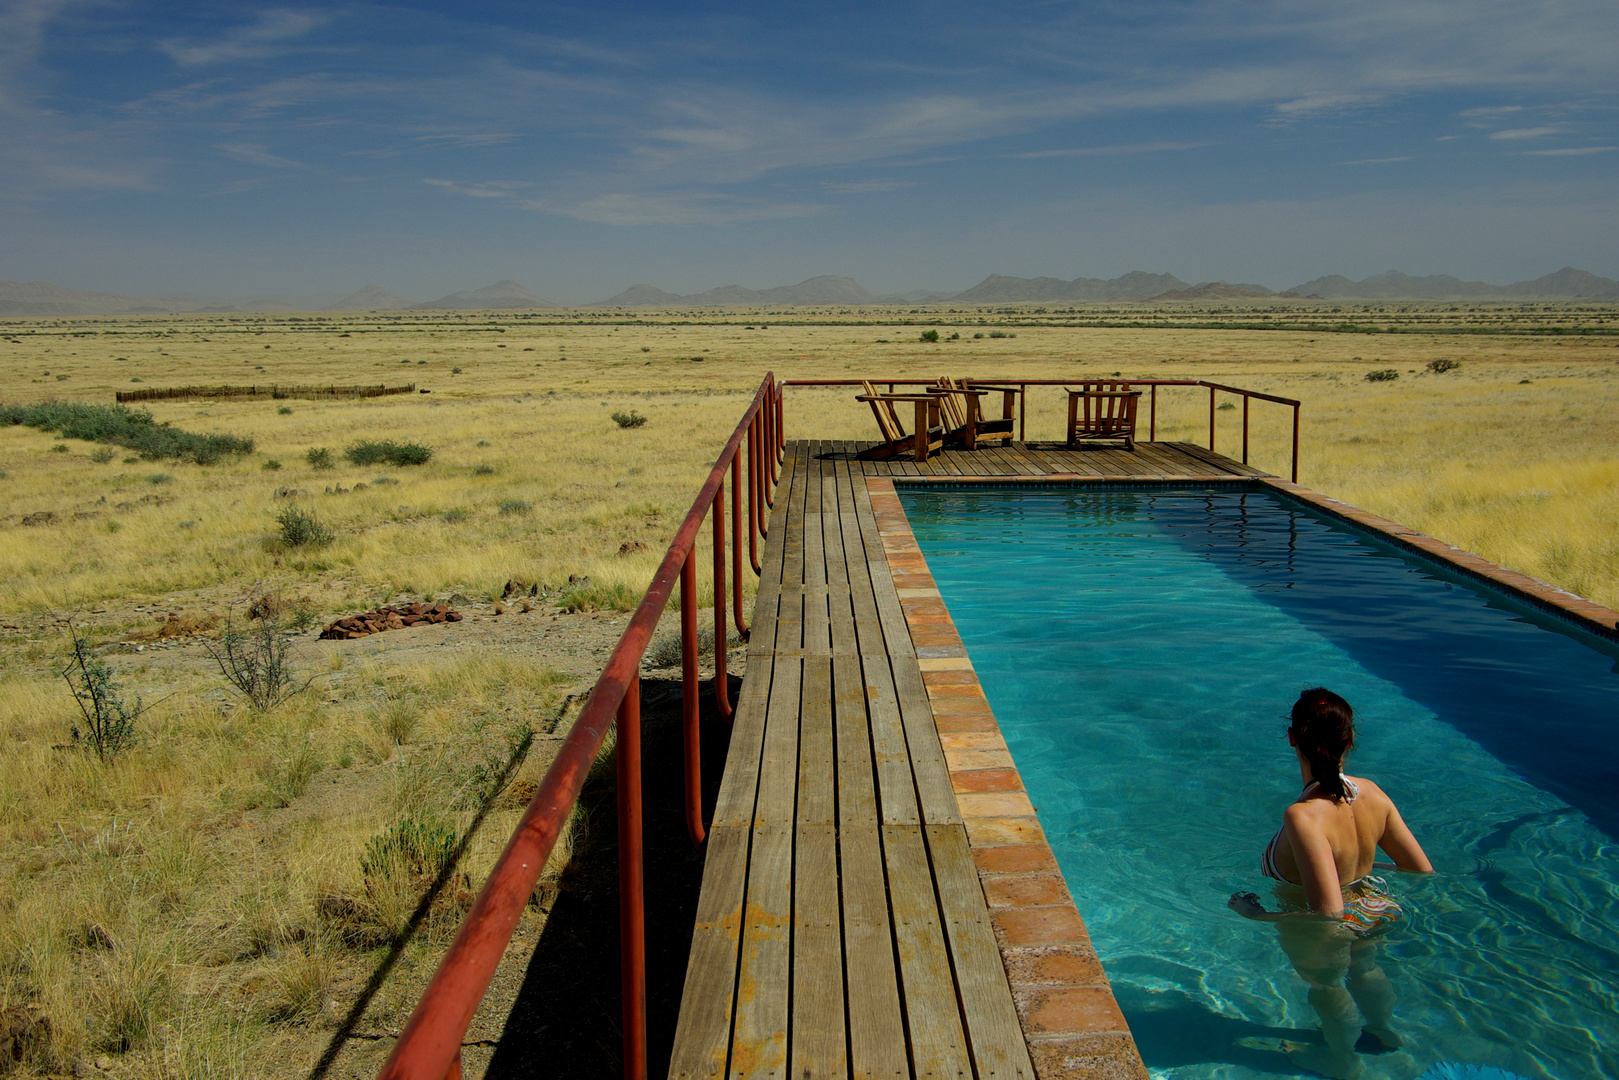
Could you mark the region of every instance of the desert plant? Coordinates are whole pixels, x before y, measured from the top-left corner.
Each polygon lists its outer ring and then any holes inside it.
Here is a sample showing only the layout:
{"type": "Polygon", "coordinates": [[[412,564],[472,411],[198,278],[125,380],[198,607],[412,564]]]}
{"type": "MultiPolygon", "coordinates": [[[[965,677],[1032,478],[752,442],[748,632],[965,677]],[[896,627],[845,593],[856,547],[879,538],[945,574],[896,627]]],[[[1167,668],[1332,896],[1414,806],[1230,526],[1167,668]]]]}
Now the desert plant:
{"type": "Polygon", "coordinates": [[[306,453],[305,457],[308,464],[312,467],[318,469],[330,469],[334,463],[331,452],[327,447],[312,447],[306,453]]]}
{"type": "Polygon", "coordinates": [[[940,339],[940,335],[938,329],[930,329],[919,334],[919,340],[925,342],[937,343],[940,339]]]}
{"type": "Polygon", "coordinates": [[[647,422],[648,418],[631,409],[629,412],[616,411],[611,414],[611,419],[621,428],[625,429],[641,427],[647,422]]]}
{"type": "Polygon", "coordinates": [[[314,510],[290,502],[278,512],[276,520],[280,528],[282,540],[289,546],[322,546],[335,539],[332,530],[320,521],[314,510]]]}
{"type": "Polygon", "coordinates": [[[1398,379],[1399,373],[1397,369],[1382,369],[1369,372],[1365,375],[1366,381],[1373,382],[1392,381],[1398,379]]]}
{"type": "Polygon", "coordinates": [[[108,406],[53,401],[29,406],[0,406],[0,424],[29,426],[42,431],[58,431],[62,437],[121,446],[148,460],[171,459],[193,461],[199,464],[212,464],[225,455],[252,453],[253,440],[223,435],[198,435],[157,423],[150,412],[120,405],[108,406]]]}
{"type": "Polygon", "coordinates": [[[217,640],[205,642],[205,648],[228,682],[259,710],[266,711],[308,688],[313,680],[313,675],[299,683],[292,674],[291,644],[271,618],[253,621],[247,630],[238,629],[231,618],[227,617],[225,628],[217,640]]]}
{"type": "Polygon", "coordinates": [[[94,655],[87,641],[75,633],[69,623],[73,655],[62,675],[70,688],[80,712],[83,726],[76,723],[70,728],[73,743],[85,742],[103,762],[134,743],[134,723],[144,709],[139,695],[132,706],[125,701],[109,668],[94,655]]]}
{"type": "Polygon", "coordinates": [[[91,460],[98,464],[105,464],[111,462],[115,455],[114,451],[110,448],[106,447],[101,447],[94,451],[90,456],[91,460]]]}
{"type": "Polygon", "coordinates": [[[473,474],[481,476],[494,475],[496,471],[493,466],[486,464],[481,464],[474,467],[473,474]]]}
{"type": "Polygon", "coordinates": [[[528,501],[517,499],[503,500],[499,505],[499,512],[503,515],[519,515],[529,513],[532,509],[532,504],[528,501]]]}
{"type": "Polygon", "coordinates": [[[293,411],[289,406],[282,406],[277,409],[278,415],[292,415],[293,411]]]}
{"type": "Polygon", "coordinates": [[[1428,371],[1434,374],[1442,374],[1456,369],[1461,366],[1459,362],[1453,359],[1445,358],[1440,358],[1429,362],[1426,366],[1428,371]]]}
{"type": "Polygon", "coordinates": [[[443,512],[441,516],[443,521],[450,524],[457,524],[466,521],[470,516],[469,512],[462,508],[453,508],[443,512]]]}
{"type": "Polygon", "coordinates": [[[262,466],[263,470],[274,471],[278,470],[282,467],[282,463],[277,459],[267,459],[262,466]]]}
{"type": "Polygon", "coordinates": [[[287,626],[297,632],[304,632],[310,629],[319,622],[319,612],[306,601],[300,601],[293,609],[287,620],[287,626]]]}
{"type": "Polygon", "coordinates": [[[289,805],[307,789],[309,783],[324,765],[318,750],[311,744],[306,742],[295,749],[290,750],[264,773],[266,804],[273,808],[281,808],[289,805]]]}
{"type": "Polygon", "coordinates": [[[380,441],[358,441],[347,448],[344,455],[347,460],[356,465],[370,465],[378,463],[386,463],[396,466],[425,464],[431,457],[433,452],[429,447],[419,444],[384,440],[380,441]]]}
{"type": "Polygon", "coordinates": [[[64,444],[58,444],[51,447],[51,452],[62,453],[69,453],[69,448],[64,444]]]}
{"type": "Polygon", "coordinates": [[[173,482],[174,477],[168,474],[162,473],[150,474],[146,479],[148,483],[155,485],[161,485],[173,482]]]}

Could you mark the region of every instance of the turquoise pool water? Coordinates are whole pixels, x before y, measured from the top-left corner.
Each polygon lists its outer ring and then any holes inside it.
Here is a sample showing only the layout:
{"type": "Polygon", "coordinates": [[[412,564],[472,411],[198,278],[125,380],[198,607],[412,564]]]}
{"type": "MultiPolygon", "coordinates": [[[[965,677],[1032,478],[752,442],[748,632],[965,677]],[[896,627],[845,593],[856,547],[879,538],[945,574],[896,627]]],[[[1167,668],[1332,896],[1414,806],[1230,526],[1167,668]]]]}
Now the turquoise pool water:
{"type": "Polygon", "coordinates": [[[1273,885],[1258,874],[1259,855],[1300,783],[1285,736],[1286,712],[1303,687],[1326,684],[1354,704],[1359,737],[1348,771],[1373,777],[1394,797],[1439,871],[1433,876],[1389,875],[1409,918],[1384,939],[1380,961],[1395,987],[1403,1051],[1364,1058],[1367,1077],[1415,1078],[1437,1061],[1490,1065],[1528,1077],[1580,1080],[1619,1076],[1619,687],[1615,647],[1269,492],[1246,490],[953,489],[898,485],[913,528],[991,702],[1148,1066],[1156,1077],[1302,1076],[1277,1049],[1280,1040],[1311,1038],[1318,1022],[1269,925],[1243,920],[1224,906],[1232,891],[1253,890],[1274,907],[1273,885]]]}

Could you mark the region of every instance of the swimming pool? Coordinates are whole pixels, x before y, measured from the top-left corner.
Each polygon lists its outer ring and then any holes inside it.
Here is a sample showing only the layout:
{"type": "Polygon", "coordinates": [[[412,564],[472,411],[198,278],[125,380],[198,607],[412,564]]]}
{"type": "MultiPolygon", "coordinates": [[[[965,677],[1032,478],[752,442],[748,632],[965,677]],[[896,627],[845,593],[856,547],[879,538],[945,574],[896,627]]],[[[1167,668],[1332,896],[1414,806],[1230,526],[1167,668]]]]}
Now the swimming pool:
{"type": "Polygon", "coordinates": [[[1477,1064],[1561,1080],[1619,1076],[1619,684],[1619,648],[1276,493],[1248,488],[947,487],[898,483],[896,489],[1015,759],[1149,1069],[1163,1078],[1298,1076],[1275,1044],[1316,1029],[1316,1017],[1270,926],[1241,919],[1224,906],[1233,891],[1254,889],[1274,907],[1257,859],[1298,787],[1297,765],[1285,740],[1285,712],[1304,686],[1329,685],[1355,705],[1359,741],[1347,769],[1377,779],[1400,805],[1439,873],[1390,878],[1409,918],[1384,939],[1381,962],[1394,984],[1405,1051],[1364,1058],[1367,1077],[1416,1077],[1437,1060],[1477,1064]]]}

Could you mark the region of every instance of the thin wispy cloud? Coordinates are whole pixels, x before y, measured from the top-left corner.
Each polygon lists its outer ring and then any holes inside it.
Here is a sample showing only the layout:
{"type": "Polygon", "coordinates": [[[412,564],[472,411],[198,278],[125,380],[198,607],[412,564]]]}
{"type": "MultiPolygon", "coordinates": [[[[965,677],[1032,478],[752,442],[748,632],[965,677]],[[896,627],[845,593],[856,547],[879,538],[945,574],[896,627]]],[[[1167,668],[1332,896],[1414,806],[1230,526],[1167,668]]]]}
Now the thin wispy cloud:
{"type": "Polygon", "coordinates": [[[1022,152],[1009,156],[1020,159],[1059,158],[1065,157],[1110,156],[1163,153],[1196,149],[1212,145],[1208,142],[1164,142],[1122,144],[1103,146],[1061,148],[1022,152]]]}
{"type": "Polygon", "coordinates": [[[1339,164],[1350,166],[1388,164],[1403,162],[1413,160],[1411,155],[1367,158],[1344,161],[1339,164]]]}
{"type": "Polygon", "coordinates": [[[300,169],[305,167],[305,163],[272,153],[261,146],[250,144],[222,144],[217,148],[228,157],[248,164],[279,169],[300,169]]]}
{"type": "Polygon", "coordinates": [[[1565,133],[1566,129],[1558,126],[1544,126],[1540,127],[1507,129],[1494,132],[1488,137],[1493,140],[1521,140],[1541,138],[1565,133]]]}
{"type": "Polygon", "coordinates": [[[254,24],[236,29],[212,40],[177,38],[162,41],[158,45],[179,65],[196,67],[265,59],[285,51],[292,42],[305,37],[327,19],[322,13],[284,9],[271,9],[260,12],[254,24]]]}
{"type": "Polygon", "coordinates": [[[1565,156],[1578,157],[1611,152],[1619,150],[1619,146],[1610,145],[1594,146],[1532,150],[1523,152],[1527,156],[1565,156]]]}

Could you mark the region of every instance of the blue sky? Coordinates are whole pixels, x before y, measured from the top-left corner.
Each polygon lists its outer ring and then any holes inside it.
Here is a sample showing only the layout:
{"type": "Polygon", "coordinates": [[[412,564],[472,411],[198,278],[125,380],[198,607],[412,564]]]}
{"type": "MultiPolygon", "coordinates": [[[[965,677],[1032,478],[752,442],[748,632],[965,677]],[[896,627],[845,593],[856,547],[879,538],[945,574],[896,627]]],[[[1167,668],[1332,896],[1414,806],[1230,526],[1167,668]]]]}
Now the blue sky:
{"type": "Polygon", "coordinates": [[[512,277],[556,302],[589,302],[641,281],[684,293],[733,282],[760,287],[843,273],[876,291],[966,288],[988,274],[1110,277],[1133,269],[1284,287],[1323,273],[1445,272],[1502,283],[1572,265],[1619,277],[1619,7],[1610,0],[1427,0],[913,4],[337,4],[316,7],[0,0],[0,278],[147,294],[263,295],[347,291],[372,281],[416,300],[512,277]]]}

